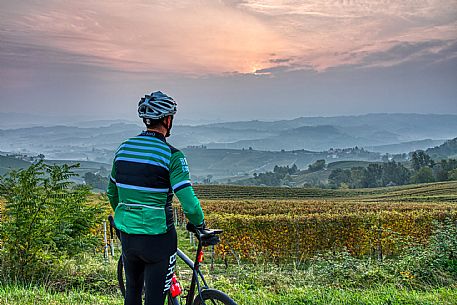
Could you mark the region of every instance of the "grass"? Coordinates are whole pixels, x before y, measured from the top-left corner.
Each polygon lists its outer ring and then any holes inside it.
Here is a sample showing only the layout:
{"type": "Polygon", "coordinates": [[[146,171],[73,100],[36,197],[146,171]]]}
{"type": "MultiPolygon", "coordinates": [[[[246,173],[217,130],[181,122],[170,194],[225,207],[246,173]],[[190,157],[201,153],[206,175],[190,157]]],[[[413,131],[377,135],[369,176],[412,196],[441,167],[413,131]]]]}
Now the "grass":
{"type": "Polygon", "coordinates": [[[457,291],[449,289],[439,289],[425,292],[406,290],[401,290],[391,287],[381,287],[376,289],[358,290],[332,289],[295,288],[278,293],[274,293],[260,289],[248,291],[238,291],[232,295],[240,305],[246,304],[267,305],[303,305],[307,304],[311,305],[342,305],[340,304],[355,305],[430,305],[434,304],[445,305],[457,304],[457,291]]]}
{"type": "MultiPolygon", "coordinates": [[[[238,305],[302,305],[306,304],[321,305],[428,305],[450,305],[457,304],[457,289],[442,288],[425,291],[406,290],[393,287],[382,287],[370,289],[358,290],[318,288],[291,288],[278,293],[270,291],[261,287],[251,287],[244,285],[234,285],[220,284],[220,286],[237,301],[238,305]]],[[[82,290],[73,290],[65,292],[54,292],[41,287],[10,286],[0,286],[0,305],[75,305],[120,305],[124,302],[119,294],[110,295],[93,293],[82,290]]]]}
{"type": "Polygon", "coordinates": [[[100,294],[95,293],[82,290],[71,290],[64,292],[57,292],[41,287],[31,286],[27,287],[16,285],[7,285],[5,286],[0,286],[0,305],[15,305],[19,304],[24,305],[87,305],[109,305],[119,305],[123,304],[123,300],[119,294],[114,295],[100,294]]]}

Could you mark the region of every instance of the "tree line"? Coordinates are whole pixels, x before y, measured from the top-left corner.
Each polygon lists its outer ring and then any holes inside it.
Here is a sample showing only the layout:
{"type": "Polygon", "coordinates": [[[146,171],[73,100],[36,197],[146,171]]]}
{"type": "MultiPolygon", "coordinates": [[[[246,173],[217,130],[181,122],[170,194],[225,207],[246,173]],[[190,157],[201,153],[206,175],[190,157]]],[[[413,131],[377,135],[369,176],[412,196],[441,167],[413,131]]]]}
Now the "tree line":
{"type": "Polygon", "coordinates": [[[365,188],[401,185],[412,183],[422,183],[444,181],[453,180],[457,180],[457,160],[453,159],[444,159],[438,162],[434,161],[430,156],[423,151],[414,151],[411,156],[411,167],[407,168],[403,163],[391,161],[380,163],[372,163],[365,167],[354,167],[350,169],[336,169],[331,172],[328,179],[330,187],[337,188],[341,187],[358,188],[365,188]]]}
{"type": "MultiPolygon", "coordinates": [[[[387,160],[377,163],[370,163],[367,167],[362,166],[354,167],[347,169],[339,168],[333,169],[328,177],[328,184],[323,184],[320,182],[312,183],[312,187],[337,188],[343,187],[352,188],[369,188],[399,185],[403,185],[411,183],[423,183],[453,180],[457,180],[457,160],[453,159],[444,159],[440,161],[435,161],[424,151],[419,150],[411,153],[409,162],[400,162],[395,159],[387,160]]],[[[276,165],[273,170],[263,173],[254,173],[252,177],[242,181],[238,181],[237,184],[274,186],[289,185],[293,180],[293,176],[321,171],[326,169],[327,165],[325,160],[318,160],[308,166],[307,170],[300,170],[295,163],[291,166],[282,166],[276,165]]]]}

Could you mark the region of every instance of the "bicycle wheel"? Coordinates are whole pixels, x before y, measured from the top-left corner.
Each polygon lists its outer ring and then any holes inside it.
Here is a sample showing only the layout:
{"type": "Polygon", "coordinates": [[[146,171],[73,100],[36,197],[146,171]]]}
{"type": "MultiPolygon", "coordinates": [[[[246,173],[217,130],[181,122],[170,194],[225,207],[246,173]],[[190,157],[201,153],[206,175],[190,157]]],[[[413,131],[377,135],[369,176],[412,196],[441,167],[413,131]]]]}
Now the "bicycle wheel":
{"type": "Polygon", "coordinates": [[[121,256],[119,258],[117,266],[117,276],[119,288],[123,297],[125,297],[125,290],[124,273],[124,269],[122,257],[122,253],[121,256]]]}
{"type": "Polygon", "coordinates": [[[212,289],[206,289],[201,292],[201,299],[199,294],[195,299],[193,303],[193,305],[204,305],[202,304],[211,305],[238,305],[231,298],[224,293],[218,290],[212,289]]]}

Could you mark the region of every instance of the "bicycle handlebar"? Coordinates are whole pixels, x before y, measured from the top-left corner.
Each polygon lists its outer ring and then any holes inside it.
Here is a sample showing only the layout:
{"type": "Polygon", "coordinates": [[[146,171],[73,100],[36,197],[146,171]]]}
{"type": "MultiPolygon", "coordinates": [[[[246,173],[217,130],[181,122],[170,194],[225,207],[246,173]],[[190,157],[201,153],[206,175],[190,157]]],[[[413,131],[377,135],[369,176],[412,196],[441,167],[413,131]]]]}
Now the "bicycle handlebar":
{"type": "Polygon", "coordinates": [[[188,231],[197,235],[197,237],[201,239],[201,238],[206,239],[204,238],[209,237],[221,234],[223,231],[224,230],[217,229],[213,229],[199,228],[196,226],[190,223],[187,223],[186,228],[188,231]]]}
{"type": "Polygon", "coordinates": [[[212,229],[206,229],[204,226],[198,227],[190,223],[187,223],[186,228],[188,231],[194,233],[199,241],[204,246],[212,246],[217,244],[221,241],[218,235],[222,233],[224,231],[222,230],[216,229],[210,230],[212,229]]]}

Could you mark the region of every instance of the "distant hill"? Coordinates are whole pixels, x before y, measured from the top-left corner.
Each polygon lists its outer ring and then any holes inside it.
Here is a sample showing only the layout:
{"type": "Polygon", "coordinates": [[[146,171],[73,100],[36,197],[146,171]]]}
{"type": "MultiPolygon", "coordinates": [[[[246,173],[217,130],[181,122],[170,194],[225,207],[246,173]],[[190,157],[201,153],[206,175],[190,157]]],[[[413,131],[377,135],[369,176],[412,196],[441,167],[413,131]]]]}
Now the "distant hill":
{"type": "Polygon", "coordinates": [[[428,154],[433,158],[435,159],[444,158],[457,158],[457,138],[454,138],[454,139],[447,141],[441,145],[436,147],[427,149],[426,152],[428,154]]]}
{"type": "Polygon", "coordinates": [[[380,145],[376,146],[369,146],[365,147],[367,150],[376,152],[385,153],[395,154],[408,153],[412,151],[421,150],[425,150],[432,147],[442,144],[446,140],[440,140],[424,139],[424,140],[404,142],[399,143],[395,144],[380,145]]]}
{"type": "Polygon", "coordinates": [[[18,169],[27,168],[29,167],[31,163],[29,162],[14,158],[15,157],[3,156],[0,155],[0,175],[4,175],[5,174],[9,171],[13,169],[17,170],[18,169]]]}
{"type": "MultiPolygon", "coordinates": [[[[75,177],[73,180],[77,182],[81,182],[84,180],[82,178],[86,172],[101,172],[101,174],[107,176],[111,168],[110,164],[96,162],[86,161],[57,160],[44,160],[45,163],[51,165],[61,165],[65,164],[72,165],[79,163],[81,166],[73,171],[81,177],[75,177]]],[[[9,156],[4,156],[0,155],[0,175],[4,175],[11,170],[15,170],[28,168],[32,163],[15,157],[9,156]]]]}
{"type": "Polygon", "coordinates": [[[276,134],[265,138],[248,140],[242,140],[231,143],[209,143],[207,148],[230,148],[239,149],[251,147],[257,150],[266,150],[271,151],[304,149],[316,151],[322,151],[337,147],[351,147],[379,143],[377,139],[368,137],[366,138],[353,136],[334,126],[327,125],[321,126],[303,126],[296,128],[280,131],[276,134]]]}
{"type": "Polygon", "coordinates": [[[328,163],[326,169],[314,172],[302,171],[299,174],[292,177],[292,186],[314,185],[318,185],[319,183],[326,184],[329,176],[332,171],[333,170],[338,168],[343,169],[350,169],[354,167],[366,167],[372,163],[377,163],[379,162],[365,161],[356,161],[350,160],[352,161],[340,161],[332,162],[328,163]]]}
{"type": "MultiPolygon", "coordinates": [[[[359,161],[349,160],[347,161],[341,161],[331,162],[327,164],[326,168],[321,170],[312,172],[308,170],[307,171],[307,167],[302,167],[303,170],[289,176],[287,182],[284,184],[288,186],[299,187],[309,185],[316,186],[320,184],[326,184],[329,176],[334,169],[350,169],[354,167],[366,167],[372,163],[378,163],[380,162],[364,161],[359,161]]],[[[260,184],[257,180],[251,177],[242,178],[232,182],[234,184],[251,186],[260,184]]]]}
{"type": "Polygon", "coordinates": [[[303,126],[308,126],[329,125],[341,127],[349,127],[366,126],[358,129],[362,132],[379,130],[390,132],[400,136],[402,141],[408,141],[429,138],[435,139],[454,138],[457,134],[457,115],[425,114],[406,114],[398,113],[396,114],[380,113],[378,114],[372,114],[345,116],[323,117],[303,117],[290,120],[285,120],[269,122],[261,121],[231,122],[205,125],[208,126],[215,126],[241,130],[245,129],[268,130],[279,131],[296,128],[303,126]]]}
{"type": "Polygon", "coordinates": [[[327,169],[329,170],[340,169],[350,169],[354,167],[368,167],[369,164],[374,163],[381,163],[379,162],[359,161],[339,161],[335,162],[332,162],[327,165],[327,169]]]}
{"type": "MultiPolygon", "coordinates": [[[[372,149],[381,153],[397,153],[429,148],[443,143],[445,139],[451,139],[457,137],[457,115],[385,114],[369,114],[356,116],[316,117],[307,117],[269,122],[263,121],[229,122],[186,126],[175,126],[168,141],[175,147],[185,150],[194,175],[199,178],[211,175],[216,179],[226,179],[243,175],[272,170],[275,164],[285,166],[295,163],[302,169],[318,159],[324,159],[328,162],[344,160],[376,161],[380,158],[379,153],[365,154],[353,154],[349,151],[337,153],[331,152],[330,148],[364,147],[367,151],[372,149]],[[199,146],[201,150],[189,148],[199,146]]],[[[92,161],[110,165],[116,149],[124,140],[140,133],[143,128],[140,121],[133,123],[121,120],[83,121],[79,119],[59,126],[38,126],[14,129],[0,129],[0,151],[31,155],[45,154],[45,159],[92,161]]],[[[0,117],[12,122],[22,116],[17,114],[4,114],[0,117]]],[[[47,119],[44,117],[34,118],[29,115],[24,118],[33,122],[47,119]]],[[[436,154],[450,155],[444,151],[436,154]]]]}
{"type": "MultiPolygon", "coordinates": [[[[427,139],[436,140],[454,138],[457,134],[457,115],[394,114],[368,114],[357,116],[318,117],[305,117],[295,119],[269,122],[261,121],[231,122],[203,125],[201,127],[237,130],[242,134],[244,130],[268,132],[274,135],[253,139],[246,139],[241,136],[238,141],[228,142],[215,141],[207,144],[209,148],[245,148],[250,147],[260,150],[278,150],[282,149],[289,150],[297,149],[318,150],[325,150],[332,147],[350,147],[354,146],[365,147],[379,147],[382,153],[395,153],[410,152],[406,143],[403,147],[387,146],[410,142],[410,146],[414,146],[413,141],[420,141],[427,139]],[[386,151],[390,147],[394,151],[386,151]]],[[[435,142],[430,145],[439,144],[435,142]]]]}
{"type": "Polygon", "coordinates": [[[183,150],[189,162],[194,181],[201,182],[208,175],[213,176],[215,180],[220,180],[225,183],[229,179],[238,179],[244,177],[252,177],[253,173],[258,173],[272,171],[275,165],[284,166],[296,164],[301,169],[306,169],[308,165],[320,159],[322,159],[332,162],[332,160],[352,160],[357,159],[369,161],[377,161],[381,158],[379,154],[356,150],[349,149],[346,151],[341,150],[329,152],[327,151],[317,152],[302,150],[276,152],[274,151],[269,151],[225,149],[187,148],[183,150]]]}
{"type": "MultiPolygon", "coordinates": [[[[189,146],[204,145],[208,148],[227,149],[239,149],[251,147],[256,150],[303,150],[321,151],[337,147],[376,147],[382,152],[396,153],[400,150],[404,151],[408,145],[414,146],[414,142],[425,144],[425,142],[417,142],[426,139],[432,141],[455,138],[457,134],[457,115],[384,114],[369,114],[357,116],[318,117],[307,117],[270,122],[260,121],[232,122],[191,126],[174,126],[169,142],[175,147],[182,148],[189,146]]],[[[139,133],[143,128],[140,121],[135,123],[119,120],[98,120],[100,121],[71,122],[58,126],[34,126],[29,128],[7,129],[0,130],[0,151],[17,152],[31,154],[42,154],[51,159],[74,159],[110,163],[114,151],[123,140],[139,133]]],[[[33,117],[26,116],[27,120],[34,122],[33,117]]],[[[4,113],[1,117],[8,119],[8,115],[4,113]]],[[[19,118],[17,113],[10,117],[19,118]]],[[[434,141],[431,146],[439,144],[434,141]]]]}

